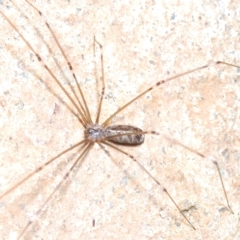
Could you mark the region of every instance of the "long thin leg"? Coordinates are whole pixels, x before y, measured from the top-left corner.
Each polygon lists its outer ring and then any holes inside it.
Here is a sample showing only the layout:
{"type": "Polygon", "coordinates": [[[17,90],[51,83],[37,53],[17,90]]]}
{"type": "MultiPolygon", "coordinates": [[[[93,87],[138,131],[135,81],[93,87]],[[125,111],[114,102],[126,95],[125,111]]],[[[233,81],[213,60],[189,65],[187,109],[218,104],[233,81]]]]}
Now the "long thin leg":
{"type": "Polygon", "coordinates": [[[240,68],[240,66],[238,66],[234,64],[229,63],[220,61],[215,61],[217,62],[210,62],[207,64],[182,73],[166,79],[164,80],[159,81],[152,86],[147,89],[138,95],[127,103],[121,107],[114,113],[108,118],[104,121],[103,126],[108,126],[113,118],[119,113],[122,111],[133,102],[144,95],[148,92],[149,92],[156,88],[165,83],[189,74],[206,68],[212,66],[216,65],[221,64],[227,65],[233,67],[240,68]]]}
{"type": "Polygon", "coordinates": [[[215,165],[217,169],[217,170],[221,183],[224,194],[227,204],[229,210],[233,215],[234,213],[229,203],[228,197],[227,194],[224,183],[222,177],[220,170],[220,169],[219,165],[217,161],[213,160],[213,162],[215,165]]]}
{"type": "MultiPolygon", "coordinates": [[[[103,59],[102,46],[96,39],[94,35],[94,43],[97,43],[99,45],[101,52],[101,70],[102,74],[101,78],[102,82],[102,88],[100,100],[98,108],[96,120],[96,124],[100,123],[99,122],[99,120],[101,112],[102,104],[105,93],[105,83],[104,68],[104,63],[103,59]]],[[[94,47],[95,49],[95,46],[94,47]]]]}
{"type": "Polygon", "coordinates": [[[124,151],[112,144],[108,142],[103,142],[103,144],[105,144],[112,148],[113,148],[118,151],[124,154],[130,158],[136,163],[137,163],[140,168],[152,179],[153,179],[156,184],[162,188],[162,192],[163,191],[166,193],[180,213],[183,217],[194,230],[196,230],[194,226],[192,224],[187,218],[181,210],[177,203],[174,200],[170,194],[164,186],[148,171],[144,167],[138,160],[131,155],[124,151]]]}
{"type": "MultiPolygon", "coordinates": [[[[31,27],[34,29],[38,36],[47,48],[49,53],[52,54],[52,58],[57,67],[61,72],[64,79],[66,80],[75,96],[76,98],[76,94],[74,89],[72,85],[59,64],[59,63],[52,53],[52,51],[49,45],[45,40],[43,36],[38,29],[33,26],[31,27]]],[[[62,102],[64,101],[45,83],[37,73],[28,67],[28,71],[32,73],[35,77],[45,84],[49,92],[50,92],[58,99],[62,102]]],[[[12,1],[13,6],[20,11],[20,12],[28,22],[30,26],[32,23],[28,16],[24,14],[24,12],[12,1]]],[[[78,118],[79,118],[76,113],[77,112],[74,112],[71,106],[66,102],[64,102],[65,105],[70,112],[78,118]]],[[[16,56],[12,55],[16,58],[16,56]]],[[[22,64],[24,65],[23,61],[22,64]]]]}
{"type": "Polygon", "coordinates": [[[5,192],[4,194],[0,195],[0,199],[1,199],[13,191],[25,182],[34,175],[40,172],[44,169],[55,160],[57,159],[68,152],[85,143],[86,143],[86,140],[82,140],[82,141],[63,151],[56,156],[52,158],[43,164],[34,171],[28,175],[23,179],[12,187],[5,192]]]}
{"type": "Polygon", "coordinates": [[[220,180],[224,194],[225,199],[228,207],[228,209],[233,215],[234,213],[229,203],[229,202],[225,188],[224,184],[220,170],[219,165],[215,158],[211,157],[213,156],[208,156],[198,152],[199,151],[194,150],[191,148],[174,139],[170,138],[166,136],[163,137],[170,141],[177,144],[190,151],[205,159],[210,159],[215,166],[216,166],[217,170],[220,180]]]}
{"type": "Polygon", "coordinates": [[[86,143],[86,141],[83,147],[86,147],[81,154],[73,164],[70,169],[66,172],[62,179],[52,192],[47,198],[37,211],[35,214],[34,219],[29,221],[21,232],[19,236],[18,235],[18,239],[20,239],[26,231],[34,222],[41,213],[44,207],[45,207],[52,197],[60,188],[67,179],[74,168],[79,161],[79,159],[81,164],[83,161],[83,156],[89,152],[93,145],[93,143],[86,143]]]}
{"type": "MultiPolygon", "coordinates": [[[[85,121],[89,123],[92,123],[91,116],[84,96],[80,86],[71,63],[68,59],[59,42],[53,31],[48,23],[44,20],[45,25],[46,25],[54,39],[60,50],[71,72],[75,82],[78,88],[79,93],[83,102],[84,106],[81,103],[79,99],[76,95],[75,96],[79,104],[79,105],[83,112],[86,117],[85,121]]],[[[43,16],[42,12],[38,9],[31,3],[27,0],[25,0],[29,5],[37,11],[41,18],[43,18],[43,16]]],[[[75,94],[75,91],[73,89],[73,93],[75,94]]]]}
{"type": "Polygon", "coordinates": [[[60,82],[55,75],[50,69],[42,60],[39,54],[34,50],[32,46],[19,31],[15,26],[1,10],[0,13],[11,26],[20,36],[25,43],[29,48],[35,55],[37,59],[47,71],[55,81],[65,94],[77,110],[80,115],[81,115],[82,119],[80,118],[78,118],[78,119],[85,128],[87,123],[84,113],[82,111],[75,102],[65,89],[61,84],[60,82]]]}
{"type": "MultiPolygon", "coordinates": [[[[224,195],[227,205],[229,211],[233,214],[235,214],[234,213],[229,203],[228,196],[227,198],[227,193],[225,187],[220,170],[219,165],[215,158],[203,154],[191,148],[176,140],[169,137],[164,134],[160,133],[156,131],[138,131],[140,132],[126,133],[113,135],[105,138],[105,141],[110,140],[116,137],[129,135],[136,134],[134,135],[141,134],[151,134],[160,136],[173,143],[179,145],[184,148],[191,152],[198,155],[199,156],[204,159],[210,159],[212,162],[216,167],[220,180],[224,195]]],[[[132,158],[132,156],[111,144],[107,142],[104,142],[104,144],[108,145],[114,148],[123,153],[131,158],[132,158]]],[[[153,179],[156,183],[155,179],[156,180],[149,172],[147,172],[153,179]]],[[[176,204],[175,204],[178,209],[179,209],[178,205],[176,204]]],[[[171,196],[169,194],[169,197],[173,200],[171,196]]],[[[138,164],[140,163],[137,160],[138,164]]],[[[165,192],[168,194],[166,190],[165,192]]]]}

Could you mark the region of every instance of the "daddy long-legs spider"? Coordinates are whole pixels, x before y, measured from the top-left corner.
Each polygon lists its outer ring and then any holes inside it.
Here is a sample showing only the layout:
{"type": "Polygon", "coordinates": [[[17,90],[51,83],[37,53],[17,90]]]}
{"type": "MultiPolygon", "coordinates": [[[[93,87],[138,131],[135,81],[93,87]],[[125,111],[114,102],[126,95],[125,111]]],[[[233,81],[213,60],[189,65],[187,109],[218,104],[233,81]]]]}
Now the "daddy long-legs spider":
{"type": "MultiPolygon", "coordinates": [[[[204,154],[208,154],[217,158],[228,190],[235,215],[230,214],[226,209],[226,205],[220,182],[215,166],[211,163],[173,143],[151,135],[146,137],[146,142],[142,147],[123,148],[141,162],[167,189],[171,193],[181,209],[190,209],[184,212],[197,229],[196,231],[189,227],[166,195],[155,185],[153,180],[145,174],[126,156],[112,150],[112,158],[120,163],[124,161],[123,171],[114,165],[101,148],[95,148],[87,157],[83,165],[77,170],[51,202],[24,235],[37,238],[50,236],[50,238],[101,238],[108,236],[118,238],[139,234],[142,238],[168,236],[174,231],[173,236],[180,238],[180,234],[214,237],[218,229],[220,235],[228,223],[236,232],[237,224],[231,224],[238,215],[236,198],[237,194],[237,165],[239,153],[237,149],[238,103],[238,88],[236,68],[220,66],[210,68],[178,79],[155,90],[133,103],[115,118],[113,122],[135,125],[145,130],[154,130],[163,132],[186,145],[204,154]],[[91,225],[93,217],[95,221],[94,232],[91,225]]],[[[9,30],[1,41],[3,51],[11,60],[2,59],[4,68],[8,68],[8,75],[2,78],[4,90],[1,105],[5,109],[4,136],[6,136],[2,149],[5,154],[2,158],[4,165],[1,170],[3,192],[49,159],[73,144],[81,138],[78,120],[65,108],[66,98],[21,39],[4,20],[3,25],[9,30]],[[37,74],[59,97],[65,99],[63,103],[46,89],[44,84],[36,78],[37,74]],[[7,42],[11,33],[17,47],[7,42]],[[33,60],[33,65],[28,64],[33,60]]],[[[162,46],[148,59],[143,51],[135,61],[137,47],[132,46],[132,67],[124,58],[127,54],[125,47],[130,37],[126,34],[120,36],[120,42],[116,48],[110,44],[104,43],[106,90],[101,120],[103,121],[124,104],[156,82],[200,65],[197,60],[193,65],[186,65],[192,55],[176,69],[170,69],[169,73],[156,62],[162,50],[162,46]],[[126,74],[127,69],[132,70],[133,74],[126,74]],[[116,55],[122,60],[121,65],[116,55]]],[[[57,161],[33,180],[29,180],[22,186],[2,200],[3,215],[1,231],[8,237],[10,233],[17,235],[61,179],[73,156],[71,155],[57,161]]],[[[84,53],[84,60],[76,49],[77,43],[73,44],[70,37],[71,47],[63,47],[68,58],[70,58],[79,79],[83,78],[84,93],[91,112],[96,111],[96,106],[92,106],[94,95],[94,64],[90,61],[92,37],[86,37],[84,47],[84,39],[77,39],[84,53]],[[84,63],[85,74],[77,72],[83,69],[84,63]]],[[[24,22],[47,32],[43,19],[37,17],[34,9],[27,9],[25,16],[39,19],[39,23],[24,22]]],[[[27,41],[34,45],[40,55],[45,54],[46,48],[42,49],[43,42],[37,36],[26,37],[27,41]]],[[[86,17],[91,8],[80,10],[75,6],[76,19],[84,20],[80,26],[88,26],[86,17]]],[[[47,41],[54,55],[58,60],[60,54],[53,39],[48,34],[47,41]]],[[[144,47],[152,46],[157,40],[145,37],[144,47]]],[[[61,72],[53,66],[51,61],[43,57],[44,61],[61,77],[61,72]]],[[[75,17],[66,17],[70,25],[75,23],[75,17]]],[[[11,20],[17,25],[24,19],[23,15],[18,15],[19,22],[11,20]]],[[[139,22],[139,35],[145,31],[139,22]]],[[[67,69],[64,60],[59,60],[64,66],[63,72],[67,69]]],[[[66,82],[61,81],[65,88],[70,89],[66,82]]],[[[61,39],[53,26],[54,32],[63,44],[61,39]]],[[[51,16],[39,7],[45,16],[51,16]]],[[[58,18],[57,10],[55,15],[50,18],[58,18]]],[[[115,29],[116,38],[120,32],[115,29]]],[[[202,59],[202,65],[209,61],[202,59]]],[[[91,32],[95,27],[88,29],[91,36],[91,32]]],[[[100,15],[91,13],[93,17],[100,15]]],[[[151,9],[150,4],[145,9],[151,9]]],[[[112,24],[113,30],[117,24],[112,24]]],[[[97,72],[101,75],[100,67],[97,72]]],[[[185,47],[179,44],[180,49],[185,47]]],[[[198,49],[197,43],[194,49],[198,49]]],[[[87,28],[82,27],[84,32],[87,28]]]]}

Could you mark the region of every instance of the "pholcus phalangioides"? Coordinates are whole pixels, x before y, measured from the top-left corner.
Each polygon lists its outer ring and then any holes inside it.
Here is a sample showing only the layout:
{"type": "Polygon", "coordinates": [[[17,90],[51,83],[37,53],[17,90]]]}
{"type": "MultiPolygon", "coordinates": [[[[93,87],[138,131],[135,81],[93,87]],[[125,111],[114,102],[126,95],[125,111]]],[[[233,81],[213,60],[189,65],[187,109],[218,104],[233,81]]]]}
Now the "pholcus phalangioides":
{"type": "MultiPolygon", "coordinates": [[[[86,234],[90,231],[89,227],[92,226],[90,219],[96,219],[95,224],[94,234],[100,234],[100,231],[103,236],[105,234],[112,234],[111,231],[112,228],[117,228],[120,232],[118,237],[122,234],[120,228],[116,227],[121,225],[120,221],[121,215],[125,210],[119,209],[119,212],[110,220],[106,217],[109,212],[114,212],[117,207],[117,201],[115,204],[106,204],[105,201],[111,203],[111,200],[105,200],[105,198],[111,199],[116,198],[121,202],[125,202],[125,204],[130,204],[132,213],[134,212],[135,201],[137,193],[142,193],[139,195],[144,195],[144,188],[138,185],[138,180],[150,182],[152,193],[148,197],[144,197],[149,200],[148,204],[149,204],[146,208],[154,212],[155,209],[152,210],[149,206],[152,205],[159,209],[151,216],[154,216],[154,220],[151,221],[152,225],[161,225],[166,223],[167,227],[170,228],[170,226],[165,222],[169,222],[169,216],[175,211],[177,212],[176,217],[175,223],[176,229],[178,225],[183,227],[185,231],[190,231],[193,235],[192,231],[194,226],[198,232],[197,234],[202,234],[202,231],[197,228],[199,228],[198,224],[199,214],[202,218],[201,211],[201,205],[202,204],[198,205],[198,200],[193,201],[189,199],[187,194],[183,190],[182,188],[178,187],[179,176],[176,176],[176,181],[175,183],[176,187],[173,194],[173,198],[181,209],[185,209],[183,212],[185,215],[181,217],[181,215],[174,206],[173,203],[161,189],[161,187],[157,187],[154,183],[154,180],[147,176],[142,170],[137,167],[137,164],[133,163],[131,159],[125,155],[105,146],[104,149],[98,148],[91,151],[86,158],[85,163],[86,164],[87,159],[91,158],[91,166],[95,163],[100,167],[110,160],[106,153],[107,150],[111,156],[112,160],[116,160],[119,164],[123,160],[132,166],[132,165],[136,167],[135,171],[140,171],[137,175],[142,177],[135,178],[128,173],[133,173],[129,169],[127,173],[121,173],[121,169],[119,169],[118,177],[121,179],[126,179],[126,175],[129,178],[133,178],[125,193],[122,189],[124,185],[119,184],[119,186],[115,187],[109,195],[105,193],[104,199],[100,194],[98,198],[96,195],[95,188],[103,188],[99,186],[105,186],[108,190],[107,183],[101,183],[104,185],[100,185],[101,179],[92,184],[95,186],[92,190],[91,194],[95,195],[95,198],[90,198],[91,199],[95,199],[93,205],[88,207],[89,197],[87,195],[87,191],[86,187],[80,186],[79,191],[74,194],[75,187],[76,178],[81,181],[80,185],[85,181],[89,182],[89,178],[91,178],[94,174],[98,175],[102,175],[106,178],[104,182],[112,181],[113,176],[112,175],[111,168],[118,168],[112,163],[111,167],[107,170],[103,170],[103,172],[94,172],[89,176],[80,169],[75,174],[73,171],[74,178],[70,176],[72,178],[68,181],[72,183],[67,186],[73,190],[70,195],[74,200],[76,205],[74,211],[72,207],[73,202],[68,205],[68,209],[66,202],[72,199],[68,198],[70,190],[65,186],[60,189],[60,194],[58,193],[50,199],[54,199],[50,203],[46,205],[46,209],[43,209],[43,213],[36,216],[36,211],[38,210],[54,189],[56,189],[56,185],[51,185],[54,176],[57,185],[61,180],[66,171],[69,169],[77,156],[69,156],[62,160],[64,163],[64,166],[59,163],[54,167],[54,163],[51,169],[55,169],[53,173],[49,173],[46,175],[40,175],[39,179],[35,180],[28,179],[25,184],[25,185],[17,187],[16,191],[23,191],[21,194],[17,193],[15,194],[13,190],[9,193],[10,197],[12,196],[14,204],[9,203],[6,207],[6,201],[4,204],[7,210],[11,206],[13,206],[13,210],[9,212],[8,219],[13,219],[15,226],[10,226],[17,228],[12,230],[13,233],[21,233],[24,229],[25,225],[28,223],[29,219],[36,219],[26,231],[24,232],[23,237],[25,237],[32,232],[30,236],[34,236],[39,238],[43,236],[43,232],[45,228],[50,232],[54,227],[58,226],[58,231],[55,236],[55,238],[60,238],[62,233],[64,233],[66,237],[73,236],[73,232],[75,232],[76,236],[86,237],[86,234]],[[164,208],[170,210],[161,210],[161,205],[162,201],[167,202],[168,207],[164,208]],[[127,197],[128,193],[131,197],[131,191],[135,191],[134,200],[127,197]],[[97,151],[97,156],[96,154],[94,158],[90,155],[93,151],[97,151]],[[99,164],[100,155],[103,155],[103,161],[99,164]],[[69,228],[75,225],[78,230],[72,230],[69,228]],[[190,201],[188,203],[182,202],[182,198],[190,201]],[[62,206],[66,207],[63,215],[62,213],[62,206]],[[99,210],[98,215],[93,208],[98,208],[99,210]],[[74,216],[80,208],[77,219],[74,216]],[[56,175],[58,170],[62,170],[60,175],[56,175]],[[191,222],[192,226],[187,225],[187,220],[191,222]],[[51,219],[51,214],[52,216],[54,212],[55,217],[51,219]],[[59,202],[63,204],[59,208],[59,202]],[[187,219],[184,220],[184,216],[187,215],[187,219]],[[100,213],[104,210],[105,214],[100,213]],[[50,184],[46,187],[43,187],[47,184],[50,184]],[[68,164],[65,164],[67,160],[68,164]],[[24,191],[28,191],[26,194],[24,191]],[[83,210],[84,206],[86,210],[83,210]],[[190,209],[188,212],[186,209],[190,209]],[[85,179],[87,176],[87,180],[85,179]],[[88,199],[87,201],[84,199],[88,199]],[[107,229],[107,233],[105,232],[107,229]],[[109,205],[106,207],[104,206],[109,205]],[[83,212],[88,211],[90,212],[83,212]]],[[[158,146],[164,146],[165,144],[169,144],[170,148],[166,151],[166,158],[169,159],[171,155],[171,151],[184,151],[183,157],[187,154],[188,158],[192,158],[193,154],[195,156],[199,154],[194,153],[185,153],[186,149],[179,146],[179,143],[171,141],[168,143],[162,143],[162,141],[169,141],[164,140],[160,137],[150,135],[145,138],[148,145],[147,138],[151,138],[151,142],[154,140],[154,143],[150,143],[152,148],[155,148],[157,152],[158,152],[161,147],[155,147],[158,146]]],[[[215,166],[213,166],[210,173],[212,176],[214,171],[214,176],[215,182],[209,184],[212,185],[216,184],[218,187],[216,191],[213,191],[213,194],[217,199],[218,202],[215,204],[221,206],[214,209],[211,204],[209,208],[213,208],[212,212],[213,211],[218,211],[217,209],[224,208],[223,212],[231,220],[231,216],[226,209],[227,204],[223,194],[222,188],[220,183],[220,179],[217,173],[215,166]]],[[[141,152],[140,148],[145,149],[143,150],[151,152],[151,149],[147,149],[143,147],[135,147],[134,150],[117,146],[127,152],[130,152],[131,154],[136,156],[135,158],[144,165],[144,160],[147,161],[147,159],[142,159],[141,152]]],[[[50,152],[46,154],[48,155],[43,157],[45,162],[55,156],[62,151],[70,147],[68,142],[67,145],[63,144],[61,151],[54,153],[50,152]]],[[[203,154],[207,154],[209,156],[215,157],[216,152],[214,151],[209,152],[205,153],[205,150],[201,151],[201,148],[196,147],[190,144],[186,146],[188,146],[203,154]]],[[[129,116],[134,116],[135,113],[134,109],[139,106],[141,100],[139,98],[136,106],[132,102],[129,107],[133,106],[131,110],[125,109],[129,116]],[[131,113],[132,110],[134,113],[131,113]]],[[[167,130],[162,131],[164,130],[160,127],[156,127],[152,128],[150,123],[147,129],[141,127],[141,129],[146,130],[153,130],[168,133],[167,130]]],[[[138,207],[137,214],[138,212],[139,216],[130,215],[133,221],[139,221],[139,219],[143,219],[140,215],[141,207],[138,207]]],[[[166,184],[160,179],[164,179],[158,174],[164,175],[168,173],[159,171],[158,170],[157,174],[151,174],[157,178],[160,182],[166,184]]],[[[29,148],[24,160],[19,164],[23,165],[27,164],[31,153],[29,148]]],[[[47,80],[51,77],[45,73],[44,78],[41,74],[41,79],[48,81],[47,83],[51,85],[54,80],[47,80]]],[[[44,131],[45,134],[49,133],[44,129],[36,129],[38,136],[37,140],[44,138],[39,132],[44,131]]],[[[59,101],[54,105],[54,112],[57,116],[58,109],[60,104],[65,105],[59,101]]],[[[39,163],[34,167],[29,166],[29,172],[33,172],[37,167],[41,166],[41,161],[38,159],[39,163]]],[[[19,181],[14,180],[9,180],[10,182],[7,189],[3,191],[3,194],[15,183],[19,181]]],[[[155,161],[162,162],[162,156],[155,154],[155,161]]],[[[202,164],[198,162],[204,162],[202,156],[197,156],[198,161],[194,164],[202,164]]],[[[74,125],[70,125],[72,127],[76,126],[75,130],[76,132],[81,131],[80,125],[74,125]]],[[[101,119],[100,123],[103,123],[109,116],[102,115],[104,116],[101,119]]],[[[127,120],[127,117],[123,123],[135,123],[131,119],[127,120]]],[[[78,117],[82,120],[86,114],[85,112],[82,116],[78,112],[78,117]]],[[[60,96],[62,98],[60,91],[56,90],[57,85],[53,88],[60,96]]],[[[172,188],[167,185],[166,187],[171,195],[172,188]]],[[[142,222],[135,225],[138,225],[139,229],[143,228],[142,222]]],[[[78,132],[77,136],[78,137],[74,136],[77,142],[78,142],[80,138],[78,132]]],[[[124,97],[119,107],[123,106],[127,101],[123,101],[124,97]]],[[[177,139],[186,145],[184,139],[178,138],[177,139]]],[[[100,67],[97,72],[99,76],[102,75],[100,67]]],[[[58,131],[61,133],[66,131],[59,127],[58,131]]],[[[211,159],[207,159],[208,165],[212,164],[211,159]]],[[[20,148],[20,142],[14,146],[16,148],[20,148]]],[[[39,155],[43,155],[43,151],[40,147],[39,155]]],[[[123,218],[129,223],[131,223],[131,219],[123,218]]],[[[41,108],[40,106],[35,106],[38,112],[41,108]]],[[[122,120],[117,118],[116,122],[123,124],[120,120],[122,120]]],[[[19,153],[15,152],[16,153],[13,157],[17,158],[19,153]]],[[[38,84],[34,87],[42,86],[38,80],[38,84]]],[[[51,145],[53,140],[46,140],[51,145]]],[[[37,54],[41,55],[41,51],[37,51],[35,50],[37,54]]],[[[18,42],[22,41],[20,37],[17,37],[18,42]]],[[[92,108],[88,102],[88,105],[92,113],[92,108]]],[[[31,158],[35,158],[39,158],[39,156],[31,156],[31,158]]],[[[53,116],[49,121],[55,121],[53,116]]],[[[238,121],[233,119],[231,124],[234,125],[234,121],[238,121]]],[[[89,99],[85,94],[84,92],[85,99],[89,99]]],[[[17,105],[21,108],[21,102],[17,105]]],[[[117,110],[115,109],[109,114],[111,114],[117,110]]],[[[176,164],[179,159],[175,158],[176,164]]],[[[28,40],[29,45],[33,43],[28,40]]],[[[97,66],[101,66],[100,61],[97,66]]],[[[34,95],[38,94],[34,90],[34,95]]],[[[204,204],[209,204],[207,200],[204,204]]],[[[105,63],[105,66],[111,64],[105,63]]],[[[73,103],[70,106],[74,108],[73,103]]],[[[161,230],[158,230],[159,234],[161,233],[161,230]]],[[[67,138],[71,137],[66,134],[67,138]]],[[[87,173],[92,170],[88,169],[87,173]]],[[[51,235],[55,232],[52,230],[51,235]]],[[[36,59],[32,61],[38,62],[36,59]]],[[[102,81],[98,81],[99,85],[102,81]]],[[[42,96],[43,102],[45,98],[42,96]]],[[[121,113],[117,115],[121,117],[121,113]]],[[[95,117],[91,120],[95,121],[95,117]]],[[[199,119],[203,121],[203,117],[199,119]]],[[[169,121],[169,119],[165,119],[165,121],[169,121]]],[[[75,123],[79,123],[76,119],[75,123]]],[[[229,126],[229,130],[231,130],[231,126],[229,126]]],[[[189,190],[188,195],[192,191],[189,190]]],[[[180,79],[175,79],[176,82],[180,79]]],[[[75,144],[72,141],[71,145],[75,144]]],[[[187,176],[182,176],[183,179],[187,176]]],[[[3,23],[7,25],[6,21],[3,23]]],[[[106,85],[107,87],[108,82],[107,80],[106,85]]],[[[29,120],[32,118],[28,116],[29,120]]],[[[84,170],[84,163],[82,167],[84,170]]],[[[196,171],[193,176],[197,174],[196,171]]],[[[136,112],[140,115],[143,114],[136,112]]],[[[24,44],[23,42],[18,44],[24,44]]],[[[75,66],[73,70],[76,70],[75,66]]],[[[145,109],[146,112],[149,109],[145,109]]],[[[167,135],[171,137],[171,134],[167,135]]],[[[59,161],[62,159],[56,159],[59,161]]],[[[176,168],[173,165],[172,168],[176,168]]],[[[192,178],[191,174],[189,178],[192,178]]],[[[129,209],[126,206],[125,209],[129,209]]],[[[46,60],[42,61],[45,63],[46,60]]],[[[209,195],[212,194],[210,191],[209,195]]],[[[225,66],[224,70],[227,68],[225,66]]],[[[47,138],[45,135],[45,140],[47,138]]],[[[207,136],[210,138],[212,136],[207,136]]],[[[25,172],[25,177],[27,174],[25,172]]],[[[112,188],[110,186],[109,190],[112,188]]],[[[133,232],[135,230],[131,229],[133,232]]],[[[28,91],[31,92],[31,89],[28,91]]],[[[70,128],[69,126],[65,127],[70,128]]],[[[11,142],[11,139],[8,140],[11,142]]],[[[30,51],[29,49],[26,51],[30,51]]],[[[104,69],[106,70],[106,66],[104,69]]],[[[161,88],[160,86],[157,88],[161,88]]],[[[139,94],[135,94],[136,96],[139,94]]],[[[48,169],[42,170],[44,171],[48,169]]],[[[10,179],[14,177],[12,176],[10,179]]],[[[89,184],[87,188],[89,188],[89,184]]],[[[67,88],[66,86],[63,87],[67,88]]],[[[221,118],[220,116],[217,117],[221,118]]],[[[123,166],[120,167],[124,168],[123,166]]],[[[20,178],[21,180],[21,173],[20,178]]],[[[7,226],[8,224],[4,225],[7,226]]]]}

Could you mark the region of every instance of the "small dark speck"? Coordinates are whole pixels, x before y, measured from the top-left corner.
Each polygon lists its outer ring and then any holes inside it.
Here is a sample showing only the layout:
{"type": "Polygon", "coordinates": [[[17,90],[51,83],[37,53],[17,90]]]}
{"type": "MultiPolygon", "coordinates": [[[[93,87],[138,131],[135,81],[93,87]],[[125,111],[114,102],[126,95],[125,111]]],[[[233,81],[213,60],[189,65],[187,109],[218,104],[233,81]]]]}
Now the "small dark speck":
{"type": "Polygon", "coordinates": [[[157,64],[152,60],[150,60],[149,63],[155,65],[157,64]]]}
{"type": "Polygon", "coordinates": [[[171,20],[174,20],[176,16],[174,12],[171,16],[171,20]]]}
{"type": "Polygon", "coordinates": [[[229,156],[229,154],[228,149],[226,149],[222,151],[222,156],[223,154],[224,158],[228,160],[229,156]]]}
{"type": "Polygon", "coordinates": [[[95,227],[95,219],[93,219],[92,224],[93,227],[95,227]]]}
{"type": "Polygon", "coordinates": [[[162,151],[165,155],[166,153],[164,146],[163,148],[162,146],[162,151]]]}
{"type": "Polygon", "coordinates": [[[182,225],[178,222],[175,222],[176,226],[180,227],[178,226],[182,225]]]}
{"type": "Polygon", "coordinates": [[[225,207],[223,207],[219,209],[219,212],[225,212],[229,210],[225,207]]]}
{"type": "Polygon", "coordinates": [[[19,101],[16,105],[17,109],[22,110],[24,107],[24,103],[21,101],[19,101]]]}
{"type": "Polygon", "coordinates": [[[53,114],[57,114],[59,112],[60,106],[59,108],[58,104],[55,103],[54,105],[54,109],[53,114]]]}

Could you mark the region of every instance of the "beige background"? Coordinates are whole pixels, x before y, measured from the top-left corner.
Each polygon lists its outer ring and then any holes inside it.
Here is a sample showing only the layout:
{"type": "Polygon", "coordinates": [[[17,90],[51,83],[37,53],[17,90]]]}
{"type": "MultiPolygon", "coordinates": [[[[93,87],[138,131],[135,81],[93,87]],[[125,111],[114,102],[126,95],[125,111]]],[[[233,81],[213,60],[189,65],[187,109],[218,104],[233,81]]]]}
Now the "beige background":
{"type": "MultiPolygon", "coordinates": [[[[96,146],[87,157],[83,165],[75,172],[47,206],[46,210],[28,230],[22,239],[240,239],[239,228],[240,206],[239,202],[240,190],[239,160],[240,156],[239,125],[239,69],[220,66],[189,75],[162,86],[138,100],[114,119],[114,123],[131,124],[146,130],[160,131],[203,153],[216,157],[219,163],[230,202],[235,214],[230,214],[227,210],[220,183],[215,167],[209,160],[204,160],[177,145],[155,136],[147,136],[144,146],[125,150],[134,155],[167,189],[182,209],[191,209],[185,213],[197,230],[193,231],[182,218],[168,197],[128,158],[109,149],[113,159],[122,163],[120,170],[103,151],[96,146]],[[95,218],[95,228],[91,225],[95,218]]],[[[51,1],[33,2],[41,10],[54,31],[73,65],[92,112],[96,111],[97,94],[100,90],[99,85],[96,90],[93,56],[93,35],[104,45],[106,92],[102,116],[102,122],[119,107],[153,84],[160,80],[205,64],[211,60],[222,60],[240,65],[239,51],[240,11],[237,1],[153,1],[108,1],[51,1]]],[[[37,75],[59,96],[66,101],[66,97],[56,85],[18,35],[1,16],[0,21],[1,34],[0,39],[0,92],[0,145],[0,189],[1,193],[55,155],[82,139],[83,129],[76,119],[39,79],[37,75]]],[[[1,239],[16,239],[19,233],[70,167],[71,154],[60,159],[0,201],[0,227],[1,239]]],[[[43,21],[32,8],[23,1],[18,1],[21,12],[8,1],[2,1],[1,9],[21,31],[60,79],[65,88],[69,89],[60,71],[56,68],[46,47],[34,28],[39,30],[52,50],[53,54],[59,61],[65,74],[71,78],[66,65],[43,21]]]]}

